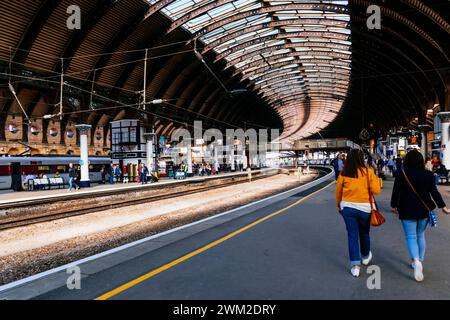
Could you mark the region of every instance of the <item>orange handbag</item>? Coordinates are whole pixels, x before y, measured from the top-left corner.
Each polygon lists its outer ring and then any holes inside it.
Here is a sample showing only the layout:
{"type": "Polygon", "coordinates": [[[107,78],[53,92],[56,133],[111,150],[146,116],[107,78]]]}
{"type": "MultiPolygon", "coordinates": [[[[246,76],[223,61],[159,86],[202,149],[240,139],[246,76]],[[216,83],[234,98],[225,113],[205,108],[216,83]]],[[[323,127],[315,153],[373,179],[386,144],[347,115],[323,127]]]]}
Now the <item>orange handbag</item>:
{"type": "Polygon", "coordinates": [[[374,197],[370,190],[369,169],[367,169],[367,177],[369,196],[369,201],[371,206],[370,221],[371,226],[379,226],[385,223],[385,219],[384,217],[379,210],[378,206],[374,197]],[[374,207],[372,203],[376,206],[373,208],[374,207]],[[373,202],[372,201],[373,198],[373,202]]]}

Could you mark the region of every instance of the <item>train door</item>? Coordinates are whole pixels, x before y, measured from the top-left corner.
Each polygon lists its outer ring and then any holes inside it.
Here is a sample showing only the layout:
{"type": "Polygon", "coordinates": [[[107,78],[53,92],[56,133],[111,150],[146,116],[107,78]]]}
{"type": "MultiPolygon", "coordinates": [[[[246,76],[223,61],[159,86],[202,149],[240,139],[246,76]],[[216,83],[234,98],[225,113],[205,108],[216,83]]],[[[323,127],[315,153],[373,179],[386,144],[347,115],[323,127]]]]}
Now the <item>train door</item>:
{"type": "Polygon", "coordinates": [[[13,162],[15,163],[11,163],[11,189],[13,189],[15,191],[20,191],[22,190],[21,171],[21,166],[20,162],[13,162]]]}

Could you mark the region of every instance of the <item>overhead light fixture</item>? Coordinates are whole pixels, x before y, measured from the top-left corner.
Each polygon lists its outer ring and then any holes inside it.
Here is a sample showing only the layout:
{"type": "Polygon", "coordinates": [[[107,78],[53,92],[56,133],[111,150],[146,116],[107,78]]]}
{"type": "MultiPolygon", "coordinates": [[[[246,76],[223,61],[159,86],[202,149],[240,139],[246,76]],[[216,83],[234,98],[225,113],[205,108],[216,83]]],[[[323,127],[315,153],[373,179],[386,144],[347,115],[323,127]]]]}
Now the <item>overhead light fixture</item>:
{"type": "Polygon", "coordinates": [[[229,91],[230,94],[240,94],[248,92],[248,90],[246,89],[237,89],[229,91]]]}
{"type": "Polygon", "coordinates": [[[161,104],[166,102],[169,100],[161,99],[156,99],[154,100],[153,100],[148,103],[153,104],[155,105],[156,104],[161,104]]]}
{"type": "Polygon", "coordinates": [[[49,114],[45,115],[41,118],[49,120],[47,119],[53,119],[51,118],[57,117],[61,115],[62,114],[59,113],[55,114],[49,114]]]}

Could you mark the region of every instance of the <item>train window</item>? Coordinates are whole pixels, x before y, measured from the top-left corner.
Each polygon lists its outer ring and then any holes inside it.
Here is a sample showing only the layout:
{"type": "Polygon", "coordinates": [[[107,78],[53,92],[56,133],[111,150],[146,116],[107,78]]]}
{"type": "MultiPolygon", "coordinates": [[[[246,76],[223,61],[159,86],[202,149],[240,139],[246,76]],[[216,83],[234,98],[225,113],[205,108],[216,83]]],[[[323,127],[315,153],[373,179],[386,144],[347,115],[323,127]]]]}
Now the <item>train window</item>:
{"type": "Polygon", "coordinates": [[[0,176],[10,176],[11,174],[10,166],[8,165],[0,165],[0,176]]]}
{"type": "Polygon", "coordinates": [[[66,166],[57,166],[57,171],[59,171],[59,173],[65,173],[66,171],[66,166]]]}

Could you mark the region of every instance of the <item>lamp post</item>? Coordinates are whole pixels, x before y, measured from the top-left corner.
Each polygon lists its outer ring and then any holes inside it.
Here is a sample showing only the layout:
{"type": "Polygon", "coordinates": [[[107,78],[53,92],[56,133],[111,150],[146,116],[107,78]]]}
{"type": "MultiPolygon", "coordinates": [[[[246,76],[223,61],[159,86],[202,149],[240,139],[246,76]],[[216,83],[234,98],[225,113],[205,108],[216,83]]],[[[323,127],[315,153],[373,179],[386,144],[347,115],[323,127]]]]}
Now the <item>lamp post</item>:
{"type": "Polygon", "coordinates": [[[247,162],[247,173],[249,182],[251,182],[252,178],[251,168],[250,157],[249,142],[250,144],[249,137],[245,137],[245,140],[244,147],[246,151],[245,151],[247,155],[246,154],[247,162]]]}
{"type": "Polygon", "coordinates": [[[88,133],[92,126],[87,124],[80,124],[75,126],[80,132],[80,158],[81,172],[81,176],[80,187],[90,187],[89,166],[89,162],[88,158],[89,154],[88,145],[88,133]]]}
{"type": "Polygon", "coordinates": [[[146,140],[146,160],[148,168],[152,170],[154,172],[156,172],[157,168],[157,162],[155,148],[155,139],[156,135],[154,129],[154,127],[152,127],[152,132],[147,133],[143,133],[146,140]]]}
{"type": "Polygon", "coordinates": [[[186,139],[187,155],[187,164],[188,172],[187,172],[189,176],[192,176],[193,172],[192,159],[192,145],[193,139],[191,138],[184,138],[186,139]]]}

